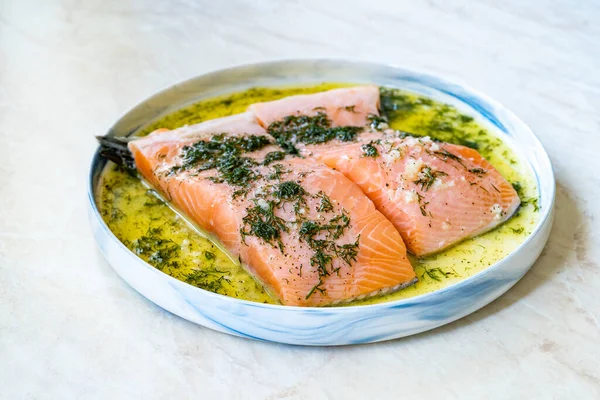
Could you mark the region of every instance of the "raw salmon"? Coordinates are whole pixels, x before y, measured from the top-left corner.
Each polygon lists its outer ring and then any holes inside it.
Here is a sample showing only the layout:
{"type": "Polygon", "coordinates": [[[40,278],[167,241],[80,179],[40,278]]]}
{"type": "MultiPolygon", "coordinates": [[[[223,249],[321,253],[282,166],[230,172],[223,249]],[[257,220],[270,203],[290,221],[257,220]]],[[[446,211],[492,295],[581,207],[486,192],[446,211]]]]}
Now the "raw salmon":
{"type": "Polygon", "coordinates": [[[256,114],[258,122],[279,140],[282,127],[292,132],[285,139],[293,141],[294,149],[305,157],[314,158],[341,172],[358,185],[400,232],[409,251],[420,256],[436,252],[462,240],[488,231],[510,218],[521,202],[514,188],[476,151],[462,146],[433,142],[428,138],[398,138],[398,133],[384,126],[382,131],[371,128],[372,116],[378,116],[379,92],[375,86],[338,89],[311,95],[294,96],[249,107],[256,114]],[[302,140],[303,129],[314,131],[318,128],[350,126],[363,126],[362,132],[355,132],[351,140],[341,140],[338,136],[328,135],[326,140],[302,140]],[[322,122],[316,123],[314,118],[299,119],[305,112],[309,116],[320,114],[322,122]],[[286,124],[291,117],[293,124],[286,124]]]}
{"type": "Polygon", "coordinates": [[[297,95],[270,102],[256,103],[248,107],[248,111],[254,113],[259,123],[265,128],[274,122],[281,120],[285,117],[295,115],[315,116],[320,113],[325,114],[331,121],[333,126],[355,126],[360,127],[366,125],[370,115],[380,115],[378,110],[380,94],[378,86],[360,86],[356,87],[335,89],[310,95],[297,95]]]}
{"type": "Polygon", "coordinates": [[[477,151],[463,146],[435,142],[427,138],[409,138],[400,139],[385,139],[367,144],[356,143],[320,151],[317,157],[327,165],[341,172],[357,184],[383,214],[391,221],[401,234],[409,251],[416,255],[421,256],[439,251],[466,238],[475,236],[493,228],[510,218],[519,206],[520,200],[514,188],[477,151]],[[371,151],[371,156],[367,156],[368,149],[376,149],[371,151]]]}
{"type": "Polygon", "coordinates": [[[341,173],[314,161],[286,156],[275,151],[277,147],[268,143],[266,131],[256,123],[252,114],[246,113],[175,130],[160,130],[129,143],[138,171],[158,190],[203,229],[215,235],[234,256],[285,305],[306,306],[323,306],[389,292],[413,283],[417,279],[406,255],[406,248],[399,233],[357,186],[341,173]],[[275,153],[270,163],[264,159],[275,153]]]}

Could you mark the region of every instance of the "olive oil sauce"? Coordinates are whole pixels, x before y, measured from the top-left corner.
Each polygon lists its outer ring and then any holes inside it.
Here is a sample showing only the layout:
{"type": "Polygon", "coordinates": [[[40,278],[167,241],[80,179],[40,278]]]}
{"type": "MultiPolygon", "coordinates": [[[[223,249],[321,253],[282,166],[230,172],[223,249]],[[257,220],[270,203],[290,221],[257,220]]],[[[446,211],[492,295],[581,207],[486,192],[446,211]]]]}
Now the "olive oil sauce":
{"type": "MultiPolygon", "coordinates": [[[[531,233],[538,216],[537,190],[530,168],[514,154],[511,148],[472,119],[451,106],[395,89],[381,88],[381,106],[392,128],[414,134],[475,148],[516,188],[523,204],[514,216],[496,229],[474,238],[466,240],[438,254],[419,258],[410,256],[419,281],[414,285],[389,295],[348,303],[348,305],[370,304],[406,298],[438,290],[483,270],[508,255],[531,233]]],[[[126,246],[151,265],[169,275],[195,286],[217,293],[256,302],[277,303],[242,267],[238,260],[233,259],[208,236],[199,231],[174,211],[136,177],[110,162],[101,176],[96,197],[101,215],[111,230],[126,246]]],[[[349,85],[328,83],[310,87],[254,88],[246,91],[199,102],[152,122],[136,135],[147,134],[158,128],[172,129],[242,112],[252,103],[272,100],[298,94],[313,93],[349,85]]]]}

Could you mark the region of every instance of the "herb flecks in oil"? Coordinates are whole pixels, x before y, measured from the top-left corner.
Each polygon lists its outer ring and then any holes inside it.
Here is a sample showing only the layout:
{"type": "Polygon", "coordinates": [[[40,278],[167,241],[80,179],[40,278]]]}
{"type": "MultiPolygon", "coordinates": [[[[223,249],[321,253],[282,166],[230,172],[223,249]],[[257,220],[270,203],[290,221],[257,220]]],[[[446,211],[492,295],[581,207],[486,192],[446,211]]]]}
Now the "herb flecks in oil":
{"type": "Polygon", "coordinates": [[[205,268],[203,269],[196,269],[184,277],[185,282],[197,287],[217,293],[221,292],[225,284],[231,285],[230,279],[226,276],[227,272],[213,268],[205,268]]]}
{"type": "Polygon", "coordinates": [[[371,128],[380,131],[389,127],[387,117],[374,114],[370,114],[367,116],[367,120],[371,128]]]}
{"type": "Polygon", "coordinates": [[[152,228],[147,231],[145,235],[132,242],[132,246],[135,253],[145,259],[157,268],[161,270],[168,266],[176,267],[176,261],[173,260],[177,254],[180,246],[172,241],[161,237],[161,228],[152,228]]]}
{"type": "Polygon", "coordinates": [[[444,270],[441,268],[437,267],[435,268],[425,268],[423,273],[420,277],[422,281],[424,278],[428,278],[435,281],[440,281],[445,278],[452,276],[456,276],[458,275],[455,270],[450,271],[444,270]]]}

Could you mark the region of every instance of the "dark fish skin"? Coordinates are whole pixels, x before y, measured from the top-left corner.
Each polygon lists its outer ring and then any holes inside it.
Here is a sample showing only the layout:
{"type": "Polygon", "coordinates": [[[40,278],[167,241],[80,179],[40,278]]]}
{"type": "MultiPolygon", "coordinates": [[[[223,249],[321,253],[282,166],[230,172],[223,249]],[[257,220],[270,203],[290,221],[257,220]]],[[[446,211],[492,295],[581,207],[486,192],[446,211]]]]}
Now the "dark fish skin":
{"type": "Polygon", "coordinates": [[[134,159],[130,151],[127,146],[127,143],[138,138],[131,138],[107,136],[96,136],[96,138],[100,144],[100,155],[120,166],[125,168],[134,174],[136,170],[134,159]]]}

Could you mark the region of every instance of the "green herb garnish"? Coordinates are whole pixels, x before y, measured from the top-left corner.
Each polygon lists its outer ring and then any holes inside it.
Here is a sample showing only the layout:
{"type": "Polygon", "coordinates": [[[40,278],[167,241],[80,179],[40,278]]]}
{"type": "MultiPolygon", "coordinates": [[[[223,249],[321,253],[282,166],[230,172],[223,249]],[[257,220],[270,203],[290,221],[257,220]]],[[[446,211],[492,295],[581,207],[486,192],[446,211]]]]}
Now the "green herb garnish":
{"type": "Polygon", "coordinates": [[[473,169],[469,169],[468,171],[475,174],[479,176],[485,175],[488,172],[485,169],[481,168],[471,168],[473,169]]]}
{"type": "Polygon", "coordinates": [[[285,200],[298,200],[303,196],[307,194],[303,187],[297,183],[292,181],[287,181],[279,184],[276,188],[273,194],[277,198],[285,200]]]}
{"type": "Polygon", "coordinates": [[[371,128],[376,130],[380,130],[380,125],[384,124],[388,125],[388,120],[385,116],[381,116],[373,114],[368,114],[367,119],[371,128]]]}
{"type": "Polygon", "coordinates": [[[247,209],[247,215],[242,219],[243,225],[240,229],[240,231],[244,245],[246,236],[251,235],[255,236],[272,245],[277,244],[281,252],[283,252],[283,244],[281,241],[281,232],[287,232],[288,230],[284,220],[274,214],[275,206],[275,202],[259,199],[254,201],[256,205],[247,209]]]}
{"type": "Polygon", "coordinates": [[[168,266],[177,267],[177,263],[171,260],[176,257],[180,247],[179,245],[171,240],[161,238],[160,236],[161,228],[149,228],[145,235],[132,242],[132,246],[135,253],[141,256],[158,269],[162,269],[168,266]]]}
{"type": "Polygon", "coordinates": [[[263,165],[268,165],[275,161],[279,161],[284,159],[286,155],[286,153],[282,151],[275,151],[267,153],[263,161],[263,165]]]}
{"type": "Polygon", "coordinates": [[[361,148],[363,152],[363,157],[371,157],[375,158],[379,156],[379,153],[376,147],[373,145],[374,143],[372,140],[370,143],[362,145],[361,148]]]}
{"type": "Polygon", "coordinates": [[[438,158],[445,162],[449,160],[452,160],[457,162],[464,167],[464,165],[461,158],[446,150],[446,149],[442,149],[438,151],[434,151],[432,154],[438,158]]]}
{"type": "Polygon", "coordinates": [[[267,136],[250,135],[241,137],[233,137],[222,134],[212,136],[209,140],[203,140],[188,146],[184,146],[181,150],[182,165],[178,168],[188,169],[197,166],[201,170],[216,168],[219,159],[223,156],[231,156],[236,155],[238,156],[244,152],[252,152],[263,148],[271,143],[267,136]]]}
{"type": "Polygon", "coordinates": [[[332,127],[331,122],[324,113],[319,112],[314,116],[308,116],[304,115],[296,116],[292,115],[272,123],[268,126],[267,131],[287,153],[294,154],[299,154],[298,149],[294,146],[298,143],[311,144],[318,144],[327,142],[336,139],[346,142],[355,140],[362,128],[352,126],[332,127]]]}
{"type": "Polygon", "coordinates": [[[316,196],[320,198],[320,202],[317,211],[322,212],[329,212],[333,210],[333,205],[330,198],[323,191],[319,191],[316,196]]]}
{"type": "Polygon", "coordinates": [[[197,287],[217,293],[221,291],[225,283],[230,284],[230,280],[225,277],[226,271],[222,271],[215,268],[206,268],[204,269],[199,269],[195,270],[183,278],[185,282],[197,287]]]}
{"type": "Polygon", "coordinates": [[[421,186],[421,190],[426,191],[430,188],[437,178],[443,176],[447,176],[447,173],[440,171],[434,171],[428,166],[424,166],[419,173],[419,179],[413,182],[414,183],[421,186]]]}

